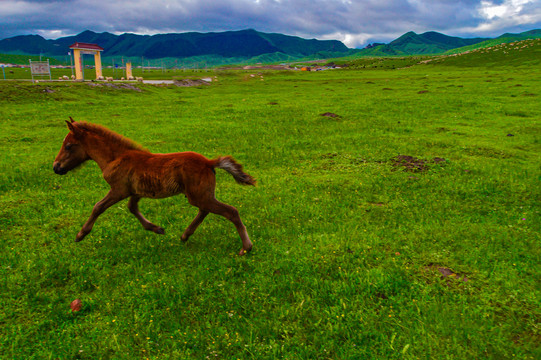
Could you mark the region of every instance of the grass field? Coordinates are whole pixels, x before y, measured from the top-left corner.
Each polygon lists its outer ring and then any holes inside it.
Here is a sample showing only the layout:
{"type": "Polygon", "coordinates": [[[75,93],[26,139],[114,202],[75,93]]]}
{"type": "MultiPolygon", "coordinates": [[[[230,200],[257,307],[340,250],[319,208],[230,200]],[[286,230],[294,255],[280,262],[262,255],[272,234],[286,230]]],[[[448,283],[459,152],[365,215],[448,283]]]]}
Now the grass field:
{"type": "MultiPolygon", "coordinates": [[[[140,68],[135,68],[131,74],[135,77],[142,77],[145,79],[164,79],[183,78],[189,76],[194,76],[205,77],[214,71],[207,69],[159,69],[143,70],[140,68]]],[[[32,76],[29,68],[6,68],[4,73],[0,73],[0,81],[5,74],[5,80],[31,80],[32,76]]],[[[104,77],[113,77],[116,81],[126,76],[124,69],[103,68],[102,71],[104,77]]],[[[51,78],[54,82],[60,78],[58,77],[66,76],[71,77],[73,71],[69,68],[51,68],[51,78]]],[[[95,69],[85,68],[84,73],[84,77],[86,81],[92,80],[96,79],[96,73],[95,69]]],[[[38,82],[49,81],[48,76],[41,76],[36,78],[38,82]]]]}
{"type": "Polygon", "coordinates": [[[419,65],[399,70],[346,70],[305,73],[281,72],[217,72],[218,81],[202,87],[158,87],[137,83],[136,89],[81,83],[0,82],[0,359],[167,359],[536,359],[540,358],[540,215],[541,67],[526,65],[469,66],[467,57],[460,57],[464,63],[419,65]],[[128,211],[126,201],[114,206],[99,218],[92,233],[81,243],[74,243],[75,236],[95,205],[109,190],[94,162],[62,177],[54,174],[51,165],[67,132],[64,121],[69,117],[103,124],[156,152],[197,151],[209,157],[231,154],[260,182],[257,187],[239,187],[227,173],[217,170],[217,198],[237,207],[255,245],[251,254],[237,257],[241,244],[232,223],[211,214],[185,245],[179,237],[198,211],[182,197],[142,201],[139,208],[148,219],[165,228],[165,236],[146,232],[128,211]],[[83,309],[72,313],[70,302],[80,298],[83,309]]]}

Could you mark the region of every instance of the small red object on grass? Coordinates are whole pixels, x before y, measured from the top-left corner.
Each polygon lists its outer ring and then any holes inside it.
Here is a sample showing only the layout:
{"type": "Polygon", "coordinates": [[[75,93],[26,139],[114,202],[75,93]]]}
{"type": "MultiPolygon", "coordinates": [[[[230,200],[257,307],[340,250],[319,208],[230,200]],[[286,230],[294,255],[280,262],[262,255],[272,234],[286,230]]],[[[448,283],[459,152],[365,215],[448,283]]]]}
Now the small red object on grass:
{"type": "Polygon", "coordinates": [[[71,302],[70,307],[72,311],[72,312],[76,312],[80,310],[81,310],[82,306],[82,301],[80,299],[76,299],[71,302]]]}

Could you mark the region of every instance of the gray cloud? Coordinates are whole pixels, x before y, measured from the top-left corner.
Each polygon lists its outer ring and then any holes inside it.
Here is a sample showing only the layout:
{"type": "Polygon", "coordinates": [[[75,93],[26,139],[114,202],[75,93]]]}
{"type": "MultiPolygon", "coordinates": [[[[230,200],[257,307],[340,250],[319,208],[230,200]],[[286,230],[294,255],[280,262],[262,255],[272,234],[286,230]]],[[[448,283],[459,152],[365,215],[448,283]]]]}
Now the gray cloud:
{"type": "Polygon", "coordinates": [[[433,30],[456,36],[496,36],[502,33],[523,31],[541,27],[541,0],[308,0],[121,0],[117,1],[89,0],[3,0],[0,9],[0,38],[26,34],[39,34],[47,38],[54,38],[76,34],[87,29],[98,32],[153,34],[158,33],[195,31],[202,32],[237,30],[251,28],[265,32],[275,32],[310,38],[342,40],[350,47],[360,46],[372,41],[389,41],[408,31],[424,32],[433,30]]]}

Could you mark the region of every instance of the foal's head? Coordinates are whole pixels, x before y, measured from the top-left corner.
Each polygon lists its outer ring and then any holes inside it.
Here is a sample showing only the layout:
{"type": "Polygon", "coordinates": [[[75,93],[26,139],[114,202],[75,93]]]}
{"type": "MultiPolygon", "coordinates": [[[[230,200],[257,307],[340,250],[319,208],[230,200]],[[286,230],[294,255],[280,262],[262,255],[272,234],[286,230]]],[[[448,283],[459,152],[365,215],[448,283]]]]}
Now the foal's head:
{"type": "Polygon", "coordinates": [[[53,169],[56,174],[63,175],[75,168],[90,158],[84,149],[81,143],[82,131],[78,129],[74,126],[74,121],[70,118],[71,122],[66,121],[67,124],[70,131],[64,140],[61,148],[53,164],[53,169]]]}

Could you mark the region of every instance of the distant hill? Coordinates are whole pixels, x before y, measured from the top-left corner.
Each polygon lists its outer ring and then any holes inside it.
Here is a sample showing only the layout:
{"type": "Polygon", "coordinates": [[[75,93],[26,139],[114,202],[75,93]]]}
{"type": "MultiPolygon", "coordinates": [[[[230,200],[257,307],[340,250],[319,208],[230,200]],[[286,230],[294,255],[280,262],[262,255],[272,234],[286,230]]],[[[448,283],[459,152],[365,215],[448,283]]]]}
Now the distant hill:
{"type": "Polygon", "coordinates": [[[408,54],[431,54],[440,53],[455,48],[473,44],[487,40],[486,38],[479,38],[467,39],[449,36],[435,32],[427,32],[420,35],[413,32],[408,32],[390,43],[389,46],[398,51],[408,54]]]}
{"type": "Polygon", "coordinates": [[[346,53],[350,50],[342,42],[334,40],[310,40],[287,35],[263,33],[253,30],[234,31],[215,33],[180,33],[149,35],[126,34],[116,35],[107,32],[97,33],[88,30],[74,36],[65,37],[54,40],[48,40],[38,35],[17,36],[0,41],[0,53],[19,54],[40,54],[52,56],[59,56],[66,55],[71,44],[78,42],[95,43],[104,48],[103,56],[144,57],[148,59],[168,58],[183,58],[208,55],[212,55],[227,58],[250,58],[267,54],[279,53],[290,56],[299,57],[314,55],[320,52],[346,53]]]}
{"type": "Polygon", "coordinates": [[[522,39],[535,37],[533,38],[541,38],[541,29],[535,29],[533,30],[527,31],[522,33],[514,34],[510,33],[506,33],[498,37],[501,38],[516,38],[517,40],[522,39]]]}
{"type": "Polygon", "coordinates": [[[499,37],[494,39],[488,38],[467,38],[453,37],[435,32],[427,32],[419,35],[413,32],[409,32],[387,44],[383,44],[375,46],[371,46],[361,50],[357,50],[354,54],[355,57],[362,56],[372,56],[376,57],[387,56],[426,55],[431,55],[447,53],[456,53],[473,49],[494,46],[492,45],[527,39],[541,38],[541,30],[537,29],[518,34],[504,34],[499,37]]]}
{"type": "Polygon", "coordinates": [[[453,49],[447,51],[443,54],[456,54],[468,51],[479,49],[487,48],[502,44],[510,43],[530,39],[541,39],[541,30],[537,29],[517,34],[506,33],[496,38],[487,40],[471,45],[453,49]]]}
{"type": "MultiPolygon", "coordinates": [[[[488,67],[507,66],[531,68],[538,68],[541,64],[541,36],[534,39],[524,39],[492,45],[470,50],[463,51],[453,54],[447,54],[433,57],[430,62],[424,62],[436,65],[440,65],[466,67],[488,67]]],[[[509,37],[499,39],[509,39],[509,37]]]]}
{"type": "MultiPolygon", "coordinates": [[[[369,69],[382,70],[401,69],[413,67],[449,66],[460,68],[507,68],[511,67],[529,69],[541,67],[541,38],[534,39],[525,39],[454,53],[449,53],[434,55],[427,55],[387,57],[373,57],[369,56],[357,57],[346,57],[338,59],[333,59],[333,64],[352,69],[369,69]]],[[[499,39],[494,39],[490,41],[495,41],[499,39]]]]}

